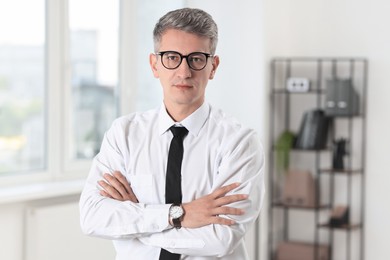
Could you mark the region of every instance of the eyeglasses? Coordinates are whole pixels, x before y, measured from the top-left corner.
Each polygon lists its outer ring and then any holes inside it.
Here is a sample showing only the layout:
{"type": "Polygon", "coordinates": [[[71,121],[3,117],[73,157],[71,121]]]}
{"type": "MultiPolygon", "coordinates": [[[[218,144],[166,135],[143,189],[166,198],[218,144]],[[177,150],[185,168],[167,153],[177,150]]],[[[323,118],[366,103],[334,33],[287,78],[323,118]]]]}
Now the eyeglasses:
{"type": "Polygon", "coordinates": [[[168,69],[171,70],[178,68],[181,64],[184,57],[185,58],[189,67],[193,70],[198,71],[204,69],[207,64],[207,60],[208,58],[214,56],[212,55],[207,53],[199,52],[194,52],[187,55],[183,55],[178,52],[174,51],[163,51],[165,52],[160,52],[156,53],[156,55],[160,55],[163,66],[168,69]]]}

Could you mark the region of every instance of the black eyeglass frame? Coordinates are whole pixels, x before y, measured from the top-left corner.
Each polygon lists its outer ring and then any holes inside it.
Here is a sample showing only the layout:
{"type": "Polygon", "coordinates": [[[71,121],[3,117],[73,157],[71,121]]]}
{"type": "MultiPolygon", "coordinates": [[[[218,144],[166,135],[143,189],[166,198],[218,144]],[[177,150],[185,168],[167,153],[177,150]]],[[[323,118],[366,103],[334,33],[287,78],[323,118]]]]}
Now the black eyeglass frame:
{"type": "Polygon", "coordinates": [[[187,55],[183,55],[180,53],[176,51],[163,51],[161,52],[154,53],[161,56],[161,62],[164,67],[169,70],[173,70],[178,68],[181,64],[183,60],[183,58],[185,58],[190,69],[197,71],[203,70],[206,67],[208,59],[209,58],[213,57],[214,55],[208,53],[200,52],[194,52],[190,53],[187,55]],[[180,57],[180,61],[176,67],[172,68],[168,68],[164,63],[162,58],[165,53],[169,53],[178,54],[180,57]],[[206,56],[206,61],[203,67],[199,69],[194,68],[192,67],[190,61],[189,63],[189,58],[191,55],[195,55],[197,54],[201,54],[206,56]]]}

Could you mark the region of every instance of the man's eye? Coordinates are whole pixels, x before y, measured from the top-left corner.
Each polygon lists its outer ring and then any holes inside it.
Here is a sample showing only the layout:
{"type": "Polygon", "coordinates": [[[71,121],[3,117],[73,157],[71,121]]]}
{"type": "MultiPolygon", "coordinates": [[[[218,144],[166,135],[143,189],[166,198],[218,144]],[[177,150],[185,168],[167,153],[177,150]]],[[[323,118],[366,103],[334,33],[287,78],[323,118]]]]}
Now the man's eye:
{"type": "Polygon", "coordinates": [[[166,58],[171,61],[178,61],[179,60],[179,56],[175,55],[168,55],[166,58]]]}
{"type": "Polygon", "coordinates": [[[191,61],[195,63],[199,63],[204,61],[204,58],[200,56],[194,56],[190,58],[191,61]]]}

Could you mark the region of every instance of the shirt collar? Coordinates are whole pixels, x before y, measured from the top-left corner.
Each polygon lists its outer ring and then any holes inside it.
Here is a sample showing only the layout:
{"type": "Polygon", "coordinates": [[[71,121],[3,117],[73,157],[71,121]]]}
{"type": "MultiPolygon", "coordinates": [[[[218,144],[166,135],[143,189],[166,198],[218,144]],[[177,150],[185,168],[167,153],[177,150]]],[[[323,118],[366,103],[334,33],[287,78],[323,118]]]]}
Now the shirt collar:
{"type": "Polygon", "coordinates": [[[206,122],[210,112],[210,105],[205,101],[199,108],[181,122],[175,122],[169,115],[166,109],[164,104],[161,105],[159,112],[159,134],[161,135],[165,133],[172,125],[180,125],[186,127],[190,134],[197,136],[205,123],[206,122]]]}

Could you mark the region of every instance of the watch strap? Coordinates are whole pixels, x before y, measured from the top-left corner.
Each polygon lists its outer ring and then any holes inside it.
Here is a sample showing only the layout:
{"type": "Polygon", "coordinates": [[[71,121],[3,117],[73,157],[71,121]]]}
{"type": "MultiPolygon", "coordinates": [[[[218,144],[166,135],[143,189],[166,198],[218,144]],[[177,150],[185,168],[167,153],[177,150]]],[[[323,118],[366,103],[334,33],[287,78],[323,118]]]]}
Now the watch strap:
{"type": "Polygon", "coordinates": [[[178,218],[176,218],[172,219],[173,226],[178,229],[182,228],[181,227],[181,225],[182,217],[178,218]]]}

